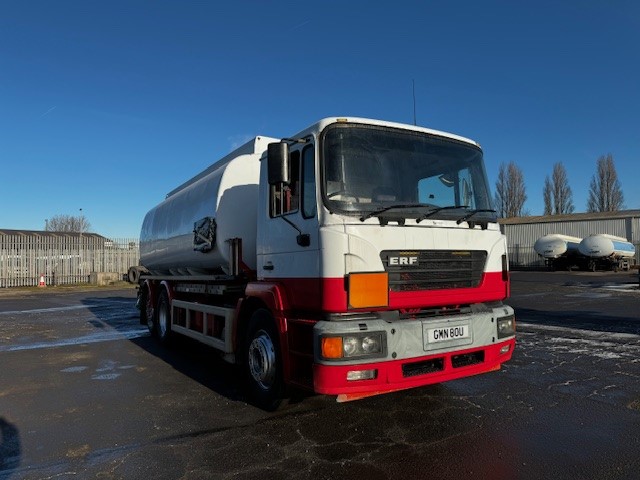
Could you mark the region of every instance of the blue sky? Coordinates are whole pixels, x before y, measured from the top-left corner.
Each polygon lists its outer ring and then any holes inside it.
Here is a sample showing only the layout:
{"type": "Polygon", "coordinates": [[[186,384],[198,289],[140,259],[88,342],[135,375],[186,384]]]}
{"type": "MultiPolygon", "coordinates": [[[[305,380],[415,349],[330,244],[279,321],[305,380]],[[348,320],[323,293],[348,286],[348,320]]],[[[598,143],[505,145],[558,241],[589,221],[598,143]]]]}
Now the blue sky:
{"type": "Polygon", "coordinates": [[[58,214],[85,215],[95,232],[112,237],[137,237],[144,214],[169,191],[256,134],[283,138],[326,116],[358,116],[413,123],[412,80],[415,84],[417,124],[470,137],[483,145],[489,179],[494,189],[499,164],[513,161],[523,170],[528,198],[524,208],[535,216],[543,212],[542,191],[544,179],[558,161],[565,163],[577,213],[585,210],[589,184],[599,156],[612,153],[628,208],[640,209],[640,5],[634,1],[482,1],[325,1],[321,2],[57,1],[4,1],[0,7],[0,228],[44,229],[45,220],[58,214]]]}

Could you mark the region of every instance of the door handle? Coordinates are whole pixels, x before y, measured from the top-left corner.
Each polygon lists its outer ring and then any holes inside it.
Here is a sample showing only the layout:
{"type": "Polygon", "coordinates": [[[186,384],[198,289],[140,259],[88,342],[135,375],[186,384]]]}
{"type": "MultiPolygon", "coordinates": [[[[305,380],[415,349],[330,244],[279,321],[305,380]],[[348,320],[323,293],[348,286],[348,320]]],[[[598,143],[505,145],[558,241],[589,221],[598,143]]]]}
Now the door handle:
{"type": "Polygon", "coordinates": [[[266,270],[270,271],[274,270],[274,265],[272,264],[266,264],[268,265],[263,265],[263,269],[266,270]]]}

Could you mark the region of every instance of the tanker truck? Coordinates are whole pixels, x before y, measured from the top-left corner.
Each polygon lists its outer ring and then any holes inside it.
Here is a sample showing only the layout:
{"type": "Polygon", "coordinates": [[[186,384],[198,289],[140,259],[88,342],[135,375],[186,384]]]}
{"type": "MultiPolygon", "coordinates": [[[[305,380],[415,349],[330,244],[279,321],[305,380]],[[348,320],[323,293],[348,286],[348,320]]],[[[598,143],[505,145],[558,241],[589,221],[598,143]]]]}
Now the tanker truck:
{"type": "Polygon", "coordinates": [[[580,253],[588,259],[587,266],[588,269],[594,271],[598,268],[616,271],[620,269],[629,271],[630,267],[630,262],[635,256],[635,246],[625,238],[606,234],[594,234],[583,239],[578,246],[580,253]]]}
{"type": "Polygon", "coordinates": [[[579,251],[579,245],[582,240],[581,238],[560,234],[546,234],[536,240],[534,245],[534,249],[538,255],[545,259],[547,266],[555,270],[565,268],[570,270],[575,266],[579,267],[585,263],[583,255],[579,251]]]}
{"type": "Polygon", "coordinates": [[[249,401],[265,409],[275,409],[292,391],[301,389],[347,401],[498,370],[511,357],[515,344],[515,310],[503,303],[510,293],[507,251],[492,204],[480,145],[464,137],[420,127],[377,120],[329,117],[288,138],[256,137],[170,192],[163,201],[145,215],[140,236],[140,265],[130,269],[130,280],[137,282],[140,320],[162,344],[182,334],[207,345],[242,373],[249,401]]]}

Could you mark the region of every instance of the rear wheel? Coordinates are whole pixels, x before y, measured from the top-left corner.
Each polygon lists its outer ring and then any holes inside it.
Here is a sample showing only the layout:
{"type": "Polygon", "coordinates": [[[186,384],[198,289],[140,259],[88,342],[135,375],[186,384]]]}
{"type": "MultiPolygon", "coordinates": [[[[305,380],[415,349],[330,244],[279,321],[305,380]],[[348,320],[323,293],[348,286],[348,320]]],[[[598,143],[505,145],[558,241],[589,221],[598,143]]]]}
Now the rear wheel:
{"type": "Polygon", "coordinates": [[[166,345],[170,342],[171,336],[171,307],[167,292],[163,290],[160,295],[158,301],[154,326],[156,334],[161,343],[166,345]]]}
{"type": "Polygon", "coordinates": [[[150,293],[148,287],[144,286],[140,290],[138,301],[140,312],[140,324],[147,326],[152,336],[155,336],[155,332],[154,309],[150,293]]]}
{"type": "Polygon", "coordinates": [[[281,354],[278,335],[273,318],[269,311],[260,308],[252,315],[246,337],[243,362],[247,384],[248,393],[256,405],[266,410],[274,410],[279,407],[284,393],[281,354]]]}

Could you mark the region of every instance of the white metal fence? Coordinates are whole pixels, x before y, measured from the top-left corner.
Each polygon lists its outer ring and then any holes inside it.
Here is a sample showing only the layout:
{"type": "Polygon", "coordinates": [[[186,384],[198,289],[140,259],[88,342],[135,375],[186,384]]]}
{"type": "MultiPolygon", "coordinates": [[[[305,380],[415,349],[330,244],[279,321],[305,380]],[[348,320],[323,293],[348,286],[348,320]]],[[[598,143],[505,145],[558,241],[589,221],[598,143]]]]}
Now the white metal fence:
{"type": "Polygon", "coordinates": [[[0,235],[0,288],[23,286],[36,286],[43,280],[48,285],[57,285],[81,283],[88,283],[91,273],[111,272],[125,275],[129,267],[138,264],[139,256],[139,239],[110,239],[94,234],[33,234],[29,235],[17,234],[15,235],[0,235]]]}

